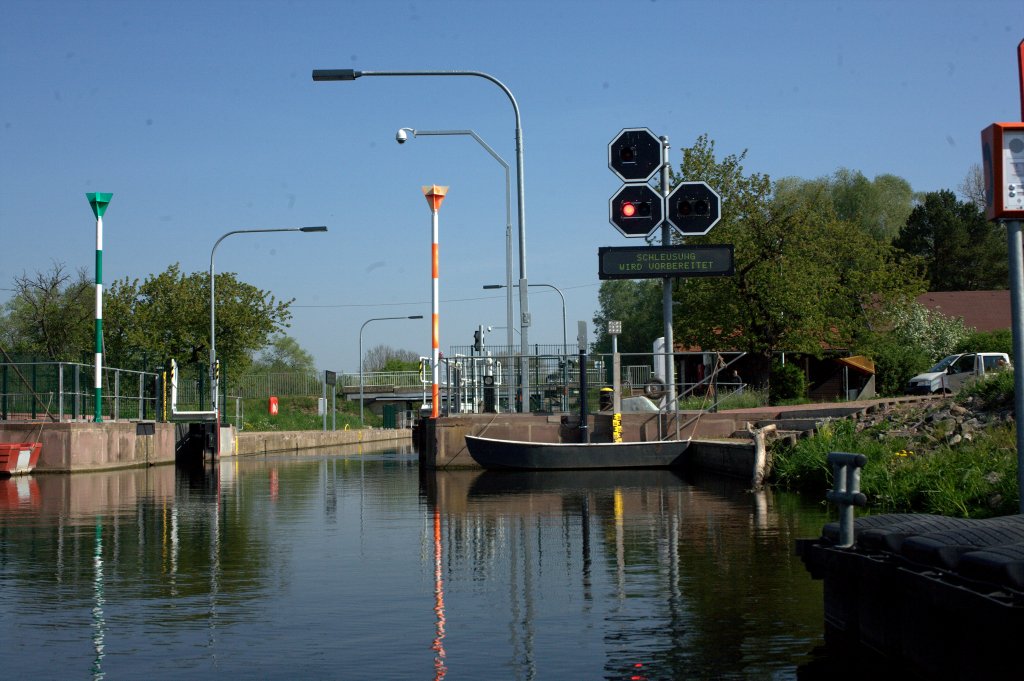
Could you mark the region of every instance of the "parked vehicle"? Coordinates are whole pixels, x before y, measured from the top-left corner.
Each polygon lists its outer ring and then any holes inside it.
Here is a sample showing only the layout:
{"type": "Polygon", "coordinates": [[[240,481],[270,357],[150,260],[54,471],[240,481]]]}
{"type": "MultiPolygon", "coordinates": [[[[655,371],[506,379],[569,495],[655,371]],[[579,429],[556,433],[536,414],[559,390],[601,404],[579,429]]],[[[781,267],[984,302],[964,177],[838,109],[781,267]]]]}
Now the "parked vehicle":
{"type": "Polygon", "coordinates": [[[963,353],[947,356],[926,372],[919,374],[908,382],[907,393],[914,394],[949,393],[958,390],[969,380],[1010,367],[1010,361],[1007,353],[963,353]]]}

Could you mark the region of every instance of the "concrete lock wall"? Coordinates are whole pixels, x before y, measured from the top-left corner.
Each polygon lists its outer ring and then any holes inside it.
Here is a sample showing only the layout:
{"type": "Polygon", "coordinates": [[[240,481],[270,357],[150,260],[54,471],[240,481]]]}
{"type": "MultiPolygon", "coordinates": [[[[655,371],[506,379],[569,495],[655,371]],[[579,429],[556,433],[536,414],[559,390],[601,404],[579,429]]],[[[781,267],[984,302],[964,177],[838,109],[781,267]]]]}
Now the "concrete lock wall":
{"type": "Polygon", "coordinates": [[[316,431],[246,432],[238,433],[229,447],[224,445],[222,436],[222,455],[229,451],[240,456],[287,452],[297,452],[313,448],[336,447],[364,443],[380,443],[393,442],[407,444],[411,441],[412,433],[411,429],[358,429],[360,430],[316,431]]]}
{"type": "Polygon", "coordinates": [[[174,462],[175,436],[173,423],[134,422],[83,423],[0,423],[0,442],[41,442],[42,446],[36,472],[68,472],[131,467],[174,462]]]}
{"type": "MultiPolygon", "coordinates": [[[[179,434],[174,423],[126,422],[82,423],[0,423],[0,443],[41,442],[42,447],[35,473],[68,473],[136,467],[175,462],[179,434]]],[[[363,443],[411,443],[411,429],[369,429],[327,432],[317,431],[294,431],[237,433],[233,427],[223,426],[220,430],[220,455],[224,457],[299,451],[317,448],[342,446],[363,443]]]]}

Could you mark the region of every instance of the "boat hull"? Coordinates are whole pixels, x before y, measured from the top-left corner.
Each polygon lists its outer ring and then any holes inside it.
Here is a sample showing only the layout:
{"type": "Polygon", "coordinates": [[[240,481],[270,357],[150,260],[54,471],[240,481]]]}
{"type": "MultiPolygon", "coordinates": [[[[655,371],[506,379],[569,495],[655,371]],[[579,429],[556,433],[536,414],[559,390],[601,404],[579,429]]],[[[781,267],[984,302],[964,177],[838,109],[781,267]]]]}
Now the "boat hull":
{"type": "Polygon", "coordinates": [[[557,470],[643,468],[677,468],[683,465],[688,441],[673,440],[668,441],[606,443],[548,443],[501,440],[468,435],[464,438],[471,457],[482,467],[492,470],[557,470]]]}

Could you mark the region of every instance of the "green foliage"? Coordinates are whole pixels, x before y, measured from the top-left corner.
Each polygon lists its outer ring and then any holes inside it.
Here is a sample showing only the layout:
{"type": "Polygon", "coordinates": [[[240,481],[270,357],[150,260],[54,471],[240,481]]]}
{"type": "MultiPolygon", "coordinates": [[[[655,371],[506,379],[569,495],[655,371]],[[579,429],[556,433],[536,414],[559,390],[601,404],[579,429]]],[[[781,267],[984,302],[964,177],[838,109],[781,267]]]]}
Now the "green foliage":
{"type": "Polygon", "coordinates": [[[756,386],[766,386],[769,373],[768,358],[777,350],[819,355],[823,347],[850,347],[867,332],[869,319],[865,311],[924,290],[913,266],[897,264],[895,250],[838,218],[827,192],[775,191],[767,175],[744,173],[742,164],[745,154],[715,158],[714,144],[702,135],[693,147],[683,149],[683,162],[674,180],[704,180],[722,194],[722,219],[712,236],[687,240],[694,243],[733,243],[735,248],[735,277],[688,279],[675,296],[686,313],[685,322],[676,326],[676,342],[709,350],[739,349],[748,352],[755,367],[750,381],[756,386]]]}
{"type": "MultiPolygon", "coordinates": [[[[275,416],[268,415],[266,399],[244,399],[244,431],[281,431],[322,430],[324,417],[318,414],[318,397],[292,396],[279,398],[279,413],[275,416]]],[[[339,430],[360,428],[358,404],[340,400],[337,404],[338,410],[333,421],[339,430]]],[[[365,414],[367,426],[380,425],[381,420],[366,410],[365,414]]],[[[332,428],[332,416],[330,411],[327,416],[327,427],[332,428]]]]}
{"type": "Polygon", "coordinates": [[[655,339],[664,335],[661,300],[662,286],[660,279],[639,280],[607,280],[602,282],[598,294],[599,309],[593,318],[595,338],[594,352],[608,353],[612,352],[612,338],[607,332],[608,320],[622,321],[622,332],[618,339],[618,350],[624,353],[650,353],[655,339]]]}
{"type": "MultiPolygon", "coordinates": [[[[210,348],[210,293],[208,272],[197,272],[185,276],[175,263],[162,273],[148,276],[144,281],[124,279],[114,282],[105,296],[105,346],[109,365],[126,367],[136,366],[147,360],[151,364],[173,358],[182,363],[202,362],[208,357],[210,348]]],[[[240,373],[247,368],[253,353],[266,346],[271,335],[285,327],[291,316],[289,308],[292,301],[278,301],[270,293],[238,280],[233,273],[217,273],[216,278],[216,331],[218,359],[233,372],[240,373]]]]}
{"type": "Polygon", "coordinates": [[[801,193],[808,196],[818,195],[831,202],[832,209],[838,219],[857,227],[859,231],[885,243],[889,243],[904,225],[914,206],[915,195],[906,179],[890,174],[882,174],[869,181],[860,171],[840,168],[831,176],[808,181],[795,178],[785,178],[778,183],[776,193],[801,193]]]}
{"type": "Polygon", "coordinates": [[[954,353],[959,344],[968,336],[968,332],[961,318],[949,317],[937,311],[930,310],[912,299],[890,303],[883,311],[881,317],[893,338],[905,344],[917,346],[927,354],[932,363],[945,356],[954,353]]]}
{"type": "Polygon", "coordinates": [[[856,352],[870,356],[876,365],[876,391],[882,395],[894,395],[903,394],[909,379],[924,371],[941,358],[956,351],[970,335],[960,318],[952,318],[931,310],[911,299],[891,302],[875,313],[875,323],[886,331],[865,333],[855,345],[856,352]]]}
{"type": "Polygon", "coordinates": [[[366,351],[363,360],[363,372],[406,371],[418,370],[420,366],[419,355],[412,351],[399,349],[383,344],[379,344],[366,351]]]}
{"type": "Polygon", "coordinates": [[[909,255],[921,257],[925,262],[930,291],[942,291],[1005,289],[1008,285],[1008,268],[1006,230],[999,224],[986,220],[982,210],[972,202],[960,202],[952,191],[943,190],[926,194],[923,203],[914,209],[892,244],[909,255]]]}
{"type": "Polygon", "coordinates": [[[791,363],[783,364],[777,361],[772,361],[769,397],[771,404],[778,404],[783,401],[804,398],[806,394],[806,377],[800,368],[791,363]]]}
{"type": "Polygon", "coordinates": [[[965,352],[1002,352],[1013,358],[1013,345],[1012,332],[1009,328],[988,332],[973,331],[969,333],[957,343],[952,352],[956,353],[965,352]]]}
{"type": "Polygon", "coordinates": [[[978,380],[968,382],[958,394],[956,398],[958,402],[965,403],[973,398],[982,402],[987,409],[1012,408],[1014,404],[1015,388],[1014,369],[1010,369],[987,374],[978,380]]]}
{"type": "Polygon", "coordinates": [[[311,372],[316,370],[315,361],[312,355],[301,347],[296,340],[284,334],[280,333],[273,336],[267,345],[254,360],[250,370],[266,373],[275,372],[311,372]]]}
{"type": "Polygon", "coordinates": [[[926,369],[934,363],[934,359],[921,347],[914,343],[910,343],[893,334],[878,334],[873,340],[862,346],[860,352],[869,356],[874,361],[876,370],[876,392],[881,395],[891,396],[905,393],[909,380],[926,369]]]}
{"type": "Polygon", "coordinates": [[[856,452],[867,456],[869,464],[862,470],[861,489],[869,499],[869,510],[881,512],[921,512],[963,517],[984,517],[1016,513],[1019,498],[1016,483],[1016,460],[1015,433],[1012,427],[1000,426],[981,432],[973,442],[959,445],[955,449],[943,446],[932,452],[908,451],[906,441],[898,438],[880,439],[877,430],[858,432],[853,421],[839,421],[823,426],[815,437],[798,441],[795,446],[777,446],[773,452],[773,483],[820,498],[832,485],[832,473],[827,464],[827,453],[834,451],[856,452]]]}
{"type": "Polygon", "coordinates": [[[49,271],[31,275],[23,274],[14,278],[15,294],[0,315],[0,341],[7,352],[25,356],[34,356],[57,361],[81,361],[84,355],[92,356],[95,351],[95,281],[90,281],[84,269],[71,273],[60,263],[54,263],[49,271]]]}

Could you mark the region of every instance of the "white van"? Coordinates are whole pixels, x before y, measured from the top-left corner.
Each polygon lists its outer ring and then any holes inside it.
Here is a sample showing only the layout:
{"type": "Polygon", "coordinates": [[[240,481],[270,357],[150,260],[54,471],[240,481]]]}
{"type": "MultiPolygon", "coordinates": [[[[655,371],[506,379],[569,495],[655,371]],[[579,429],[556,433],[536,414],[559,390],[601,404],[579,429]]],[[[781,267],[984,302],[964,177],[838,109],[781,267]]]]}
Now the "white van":
{"type": "Polygon", "coordinates": [[[970,379],[1009,367],[1010,363],[1007,353],[964,353],[947,356],[926,372],[917,375],[910,380],[907,389],[907,394],[927,394],[945,392],[952,392],[958,390],[970,379]]]}

